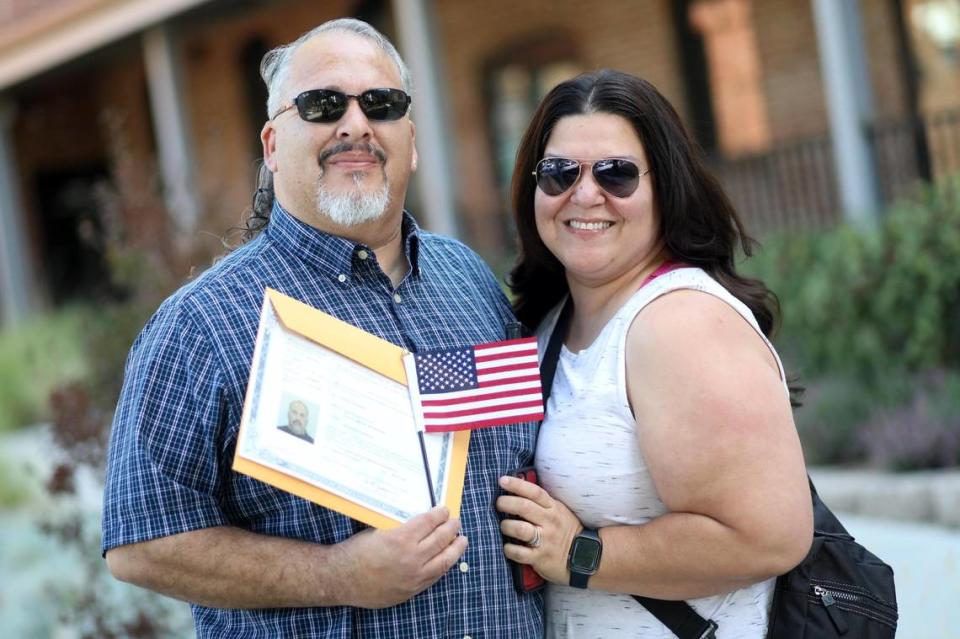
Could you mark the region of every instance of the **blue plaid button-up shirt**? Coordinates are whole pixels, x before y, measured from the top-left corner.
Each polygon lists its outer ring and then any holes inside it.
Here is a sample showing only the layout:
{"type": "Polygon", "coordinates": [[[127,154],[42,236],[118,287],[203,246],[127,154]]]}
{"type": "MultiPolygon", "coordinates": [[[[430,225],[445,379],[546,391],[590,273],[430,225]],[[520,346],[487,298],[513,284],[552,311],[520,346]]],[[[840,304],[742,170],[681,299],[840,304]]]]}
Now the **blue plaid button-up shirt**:
{"type": "MultiPolygon", "coordinates": [[[[411,216],[404,216],[402,233],[411,271],[395,290],[370,248],[314,230],[275,205],[267,230],[165,300],[131,348],[111,437],[103,518],[103,549],[213,526],[235,526],[258,533],[330,544],[341,542],[363,528],[361,523],[230,470],[265,287],[271,287],[411,351],[481,343],[504,338],[505,324],[513,319],[507,300],[484,263],[461,243],[420,231],[411,216]]],[[[192,607],[199,637],[489,637],[541,637],[543,605],[539,595],[516,595],[504,555],[494,503],[499,475],[530,462],[535,441],[532,424],[476,430],[471,439],[461,513],[462,527],[470,542],[460,569],[454,568],[430,588],[402,605],[379,610],[344,607],[246,610],[192,607]]]]}

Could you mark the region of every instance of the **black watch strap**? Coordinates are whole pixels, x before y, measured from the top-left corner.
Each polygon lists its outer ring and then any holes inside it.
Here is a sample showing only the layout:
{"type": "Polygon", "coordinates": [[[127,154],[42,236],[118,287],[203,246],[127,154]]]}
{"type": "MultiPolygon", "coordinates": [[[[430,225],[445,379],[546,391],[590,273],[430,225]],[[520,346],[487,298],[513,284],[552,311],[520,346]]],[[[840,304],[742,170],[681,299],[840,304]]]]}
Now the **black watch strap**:
{"type": "Polygon", "coordinates": [[[591,575],[588,574],[571,571],[569,583],[570,586],[581,589],[586,589],[591,575]]]}
{"type": "Polygon", "coordinates": [[[590,578],[598,570],[600,559],[602,555],[602,541],[597,530],[584,528],[575,538],[571,547],[568,559],[568,567],[570,571],[570,575],[569,586],[582,589],[586,589],[590,578]],[[589,568],[576,570],[574,566],[574,555],[579,544],[584,543],[583,540],[596,545],[597,550],[593,565],[589,568]]]}

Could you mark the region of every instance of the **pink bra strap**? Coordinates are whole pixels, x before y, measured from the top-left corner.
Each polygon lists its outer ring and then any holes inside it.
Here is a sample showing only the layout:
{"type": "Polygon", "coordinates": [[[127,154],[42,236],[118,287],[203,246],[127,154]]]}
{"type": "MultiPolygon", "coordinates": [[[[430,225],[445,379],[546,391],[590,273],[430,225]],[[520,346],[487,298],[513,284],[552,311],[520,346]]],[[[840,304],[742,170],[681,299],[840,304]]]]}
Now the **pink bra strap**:
{"type": "Polygon", "coordinates": [[[646,278],[642,283],[640,287],[641,288],[649,283],[656,278],[669,272],[680,268],[684,268],[686,265],[668,259],[665,261],[646,278]]]}

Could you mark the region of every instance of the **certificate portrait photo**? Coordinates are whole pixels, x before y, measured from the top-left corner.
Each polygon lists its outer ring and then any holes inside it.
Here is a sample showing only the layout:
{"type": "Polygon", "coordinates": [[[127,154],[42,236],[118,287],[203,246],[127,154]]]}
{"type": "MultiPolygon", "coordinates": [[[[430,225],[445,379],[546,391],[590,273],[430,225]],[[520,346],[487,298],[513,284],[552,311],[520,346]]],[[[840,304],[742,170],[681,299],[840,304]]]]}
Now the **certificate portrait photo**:
{"type": "Polygon", "coordinates": [[[283,408],[278,419],[278,430],[292,435],[309,443],[314,443],[314,438],[311,432],[311,415],[315,413],[307,403],[300,399],[287,396],[281,404],[283,408]]]}

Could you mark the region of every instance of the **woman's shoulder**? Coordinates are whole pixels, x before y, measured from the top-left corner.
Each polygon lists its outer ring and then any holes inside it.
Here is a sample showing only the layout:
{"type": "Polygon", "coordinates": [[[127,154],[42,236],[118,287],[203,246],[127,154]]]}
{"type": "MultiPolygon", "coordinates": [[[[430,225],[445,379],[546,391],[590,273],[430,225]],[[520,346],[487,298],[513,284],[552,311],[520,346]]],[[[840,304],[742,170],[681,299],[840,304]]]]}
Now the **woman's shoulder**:
{"type": "Polygon", "coordinates": [[[781,366],[773,348],[763,335],[749,310],[723,287],[704,274],[716,286],[708,284],[703,287],[676,287],[668,289],[644,306],[636,315],[626,335],[626,357],[636,365],[670,366],[692,371],[716,367],[718,371],[751,361],[763,361],[782,376],[781,366]]]}
{"type": "Polygon", "coordinates": [[[739,317],[756,330],[760,330],[751,311],[734,295],[705,271],[696,267],[682,267],[661,275],[644,286],[636,293],[628,304],[635,321],[663,323],[662,329],[671,332],[677,331],[684,332],[714,326],[716,322],[739,317]]]}
{"type": "Polygon", "coordinates": [[[659,334],[695,335],[713,330],[720,324],[736,319],[738,325],[743,324],[742,315],[729,302],[724,296],[717,295],[712,291],[690,287],[678,287],[663,291],[640,309],[633,323],[643,326],[645,330],[656,330],[659,334]]]}
{"type": "Polygon", "coordinates": [[[680,289],[701,291],[724,297],[731,295],[726,289],[709,274],[701,268],[693,266],[682,266],[668,271],[649,281],[638,291],[638,295],[645,293],[652,299],[671,291],[680,289]]]}

